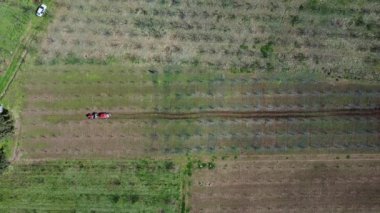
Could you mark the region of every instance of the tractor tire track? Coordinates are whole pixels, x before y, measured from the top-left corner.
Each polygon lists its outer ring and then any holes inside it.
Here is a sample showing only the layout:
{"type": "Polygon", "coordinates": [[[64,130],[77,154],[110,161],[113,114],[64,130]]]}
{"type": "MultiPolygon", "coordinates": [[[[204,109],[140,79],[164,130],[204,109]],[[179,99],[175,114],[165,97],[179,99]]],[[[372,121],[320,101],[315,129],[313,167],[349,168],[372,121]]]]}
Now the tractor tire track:
{"type": "Polygon", "coordinates": [[[304,111],[214,111],[192,112],[175,113],[165,112],[151,112],[129,113],[114,113],[110,119],[166,119],[171,120],[188,119],[211,118],[293,118],[301,118],[324,117],[349,116],[363,116],[380,117],[380,108],[373,109],[342,109],[326,110],[304,111]]]}

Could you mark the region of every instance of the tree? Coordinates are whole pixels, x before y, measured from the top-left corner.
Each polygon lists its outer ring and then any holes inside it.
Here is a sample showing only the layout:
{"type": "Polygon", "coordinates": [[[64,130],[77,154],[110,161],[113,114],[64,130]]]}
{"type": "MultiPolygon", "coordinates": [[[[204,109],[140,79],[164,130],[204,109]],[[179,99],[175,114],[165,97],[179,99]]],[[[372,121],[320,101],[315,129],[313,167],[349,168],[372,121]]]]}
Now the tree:
{"type": "Polygon", "coordinates": [[[8,136],[13,133],[14,129],[14,123],[12,118],[10,115],[8,110],[6,109],[4,109],[2,113],[0,115],[0,140],[8,136]]]}
{"type": "Polygon", "coordinates": [[[7,161],[4,149],[4,147],[1,147],[0,150],[0,174],[2,173],[9,164],[9,162],[7,161]]]}
{"type": "MultiPolygon", "coordinates": [[[[1,141],[13,133],[14,129],[14,123],[12,118],[10,115],[8,110],[5,109],[4,108],[0,114],[0,144],[1,142],[1,141]]],[[[5,152],[4,147],[1,147],[0,150],[0,174],[2,173],[9,164],[9,163],[7,160],[5,152]]]]}

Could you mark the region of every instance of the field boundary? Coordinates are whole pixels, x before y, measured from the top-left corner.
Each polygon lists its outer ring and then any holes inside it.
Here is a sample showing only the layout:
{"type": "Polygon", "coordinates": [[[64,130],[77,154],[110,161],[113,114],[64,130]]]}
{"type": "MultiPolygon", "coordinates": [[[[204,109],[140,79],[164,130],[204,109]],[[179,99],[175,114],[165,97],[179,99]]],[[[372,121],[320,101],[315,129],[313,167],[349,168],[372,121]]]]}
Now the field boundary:
{"type": "Polygon", "coordinates": [[[6,93],[9,87],[16,75],[26,56],[28,52],[26,48],[30,43],[31,41],[32,29],[32,21],[29,21],[26,31],[23,38],[22,38],[20,43],[15,52],[11,60],[11,62],[4,75],[1,77],[0,82],[0,100],[2,100],[6,93]]]}
{"type": "MultiPolygon", "coordinates": [[[[22,39],[13,56],[10,64],[4,75],[0,79],[0,102],[4,98],[11,84],[15,78],[20,68],[23,63],[28,52],[27,48],[32,40],[31,38],[33,33],[32,28],[32,19],[28,24],[26,31],[22,39]]],[[[15,121],[16,125],[15,143],[13,147],[12,155],[10,157],[11,161],[13,162],[18,160],[20,156],[18,154],[18,148],[19,144],[18,139],[21,129],[20,121],[16,117],[15,121]]]]}

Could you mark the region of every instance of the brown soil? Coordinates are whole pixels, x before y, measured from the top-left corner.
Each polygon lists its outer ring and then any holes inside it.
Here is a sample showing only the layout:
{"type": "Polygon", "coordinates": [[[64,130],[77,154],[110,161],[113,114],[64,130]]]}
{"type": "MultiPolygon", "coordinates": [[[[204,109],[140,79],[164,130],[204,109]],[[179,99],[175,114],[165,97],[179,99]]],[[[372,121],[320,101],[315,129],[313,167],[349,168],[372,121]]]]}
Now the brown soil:
{"type": "MultiPolygon", "coordinates": [[[[111,119],[167,119],[171,120],[188,119],[192,119],[223,118],[266,118],[270,119],[283,118],[302,118],[325,117],[352,116],[363,116],[380,117],[380,108],[374,108],[370,109],[338,109],[316,110],[307,110],[269,111],[210,111],[188,112],[177,112],[179,113],[171,112],[125,112],[125,110],[117,110],[111,112],[112,116],[111,119]]],[[[53,113],[49,111],[41,111],[37,112],[28,112],[28,114],[39,115],[43,117],[50,117],[54,114],[55,117],[62,117],[63,120],[75,120],[77,121],[82,120],[86,117],[82,114],[80,115],[73,111],[66,111],[61,113],[57,112],[53,113]]]]}
{"type": "Polygon", "coordinates": [[[194,152],[211,149],[215,151],[222,151],[231,147],[239,147],[242,151],[255,152],[251,149],[261,149],[257,151],[305,149],[309,148],[335,150],[374,150],[378,148],[379,131],[377,131],[379,124],[379,109],[346,110],[307,111],[251,111],[247,112],[231,111],[213,111],[178,113],[152,112],[130,112],[122,110],[111,111],[112,115],[111,119],[105,120],[87,120],[85,116],[74,111],[60,112],[45,111],[31,112],[24,114],[25,119],[33,116],[34,120],[25,120],[20,137],[20,148],[18,152],[28,159],[65,158],[131,158],[143,156],[156,156],[166,153],[183,153],[187,151],[194,152]],[[335,129],[330,127],[336,125],[335,129]]]}
{"type": "Polygon", "coordinates": [[[380,212],[380,199],[378,195],[380,191],[380,159],[378,155],[356,157],[356,156],[327,156],[311,156],[274,157],[270,156],[253,159],[223,160],[217,161],[217,167],[213,170],[198,170],[193,177],[193,184],[189,200],[192,212],[380,212]]]}
{"type": "Polygon", "coordinates": [[[380,116],[380,109],[338,109],[334,110],[329,110],[307,111],[208,111],[200,112],[178,113],[156,112],[129,113],[123,114],[116,114],[115,118],[132,119],[152,118],[163,119],[186,119],[209,118],[273,118],[279,118],[302,117],[306,118],[313,117],[338,116],[380,116]]]}

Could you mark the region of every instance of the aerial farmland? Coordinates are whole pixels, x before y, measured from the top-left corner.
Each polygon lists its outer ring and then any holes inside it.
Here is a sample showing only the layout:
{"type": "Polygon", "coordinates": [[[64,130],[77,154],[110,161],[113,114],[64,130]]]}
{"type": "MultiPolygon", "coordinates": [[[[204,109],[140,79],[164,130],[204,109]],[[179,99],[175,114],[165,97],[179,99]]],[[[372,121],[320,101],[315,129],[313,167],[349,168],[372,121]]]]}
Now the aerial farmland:
{"type": "Polygon", "coordinates": [[[331,1],[309,0],[106,0],[19,1],[0,1],[0,102],[9,112],[13,125],[11,134],[2,130],[0,144],[0,212],[237,212],[380,212],[380,3],[375,0],[339,0],[331,1]],[[104,120],[91,112],[108,113],[104,120]],[[36,14],[43,3],[47,10],[36,14]]]}

